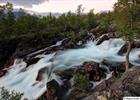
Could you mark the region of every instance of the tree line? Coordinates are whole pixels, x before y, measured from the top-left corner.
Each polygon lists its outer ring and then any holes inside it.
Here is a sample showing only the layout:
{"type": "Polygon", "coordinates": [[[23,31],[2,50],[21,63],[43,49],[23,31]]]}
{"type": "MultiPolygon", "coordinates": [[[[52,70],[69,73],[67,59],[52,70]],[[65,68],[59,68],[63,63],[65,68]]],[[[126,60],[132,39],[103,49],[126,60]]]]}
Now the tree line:
{"type": "Polygon", "coordinates": [[[92,32],[95,33],[100,32],[100,31],[105,33],[110,31],[114,31],[116,32],[118,36],[123,37],[128,43],[128,49],[126,55],[126,70],[128,69],[129,65],[129,55],[132,48],[132,45],[135,40],[140,38],[140,1],[138,0],[118,0],[118,2],[114,4],[114,8],[113,11],[105,12],[103,12],[95,14],[93,9],[88,12],[90,13],[85,14],[83,13],[83,9],[82,5],[78,5],[76,13],[69,12],[63,14],[58,17],[52,16],[51,12],[48,16],[41,17],[37,15],[33,14],[33,15],[27,13],[23,10],[21,9],[18,11],[22,14],[20,16],[16,17],[13,12],[13,5],[10,3],[5,4],[0,6],[0,39],[5,39],[20,38],[24,37],[28,38],[35,38],[33,37],[45,39],[63,38],[77,35],[78,34],[82,35],[88,32],[92,32]]]}
{"type": "Polygon", "coordinates": [[[96,28],[98,26],[100,26],[100,29],[107,29],[110,24],[110,23],[112,20],[111,15],[110,17],[111,12],[104,12],[100,14],[96,14],[95,15],[94,10],[90,10],[88,14],[84,14],[83,11],[82,5],[79,5],[77,8],[77,13],[73,13],[69,11],[68,13],[65,13],[61,15],[58,17],[53,16],[51,13],[47,16],[43,16],[43,17],[33,14],[33,15],[26,13],[24,10],[20,9],[19,11],[21,15],[17,17],[17,16],[14,15],[13,11],[13,7],[11,3],[8,3],[5,5],[0,6],[0,38],[3,39],[9,38],[26,37],[31,37],[38,36],[48,38],[52,38],[56,36],[61,37],[67,37],[78,34],[80,32],[85,31],[89,31],[96,28]]]}

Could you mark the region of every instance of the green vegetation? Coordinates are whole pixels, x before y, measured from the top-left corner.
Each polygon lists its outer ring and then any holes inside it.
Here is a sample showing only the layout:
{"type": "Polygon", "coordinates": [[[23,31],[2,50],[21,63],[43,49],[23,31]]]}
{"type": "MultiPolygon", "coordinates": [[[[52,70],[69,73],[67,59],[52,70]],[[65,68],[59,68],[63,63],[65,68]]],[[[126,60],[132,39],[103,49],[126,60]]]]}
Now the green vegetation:
{"type": "Polygon", "coordinates": [[[74,83],[75,87],[79,88],[77,89],[83,89],[81,90],[88,89],[90,85],[90,82],[87,76],[80,74],[75,74],[74,77],[74,83]]]}
{"type": "Polygon", "coordinates": [[[0,92],[1,90],[0,96],[0,100],[21,100],[23,94],[15,92],[14,91],[10,92],[6,89],[5,88],[1,88],[0,92]]]}
{"type": "Polygon", "coordinates": [[[140,38],[139,36],[140,34],[140,2],[137,0],[117,0],[119,1],[115,4],[114,9],[115,20],[117,32],[120,36],[124,37],[126,41],[127,39],[128,43],[128,49],[126,55],[126,71],[128,70],[129,66],[129,56],[132,46],[134,39],[140,38]]]}
{"type": "MultiPolygon", "coordinates": [[[[78,5],[76,13],[69,12],[63,14],[58,17],[52,16],[51,12],[49,16],[47,16],[41,17],[34,14],[33,15],[26,13],[22,8],[18,11],[22,14],[18,17],[13,14],[13,5],[9,3],[0,6],[0,41],[11,41],[9,40],[15,41],[20,40],[18,41],[25,43],[22,41],[29,40],[47,40],[48,44],[53,42],[52,41],[56,42],[59,38],[59,40],[67,37],[83,37],[89,32],[91,32],[98,35],[98,36],[104,33],[113,32],[117,32],[117,36],[124,37],[127,42],[128,40],[128,50],[126,54],[126,71],[129,67],[129,54],[131,50],[131,47],[133,43],[135,38],[140,38],[140,2],[137,0],[118,0],[118,1],[114,6],[114,11],[106,12],[99,13],[95,14],[93,9],[88,12],[90,13],[85,14],[83,13],[83,9],[82,5],[78,5]]],[[[3,55],[5,50],[1,48],[0,49],[0,61],[2,61],[5,56],[3,55]]],[[[19,45],[19,42],[14,43],[19,45]]],[[[6,57],[4,60],[7,59],[6,57]]]]}
{"type": "Polygon", "coordinates": [[[23,37],[36,37],[36,36],[49,39],[53,39],[55,37],[60,37],[62,38],[72,36],[77,34],[75,33],[79,33],[79,32],[84,30],[89,31],[95,28],[101,23],[101,29],[102,27],[104,28],[108,27],[109,24],[111,19],[107,16],[108,14],[109,13],[98,14],[94,14],[94,10],[89,11],[89,13],[84,15],[82,5],[79,5],[77,9],[77,13],[73,13],[69,11],[68,13],[65,13],[58,17],[52,16],[51,12],[49,16],[47,16],[41,17],[34,14],[34,15],[27,14],[24,10],[20,9],[19,11],[21,14],[21,15],[17,17],[12,13],[13,9],[13,8],[12,4],[8,3],[6,5],[0,6],[0,39],[14,38],[23,37]]]}

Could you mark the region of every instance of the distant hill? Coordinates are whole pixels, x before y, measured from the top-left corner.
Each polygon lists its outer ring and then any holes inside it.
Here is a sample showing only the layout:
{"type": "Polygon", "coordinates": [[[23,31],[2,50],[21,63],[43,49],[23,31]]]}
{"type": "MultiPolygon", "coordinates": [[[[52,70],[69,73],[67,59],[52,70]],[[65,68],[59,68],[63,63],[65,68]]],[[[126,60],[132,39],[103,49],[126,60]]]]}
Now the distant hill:
{"type": "MultiPolygon", "coordinates": [[[[50,15],[50,12],[46,12],[40,13],[27,10],[20,11],[19,9],[14,9],[13,12],[16,17],[22,16],[24,13],[25,11],[25,13],[34,14],[38,16],[46,16],[50,15]],[[24,12],[23,13],[23,11],[24,11],[24,12]]],[[[55,13],[51,13],[52,16],[58,17],[62,14],[57,12],[55,13]]]]}

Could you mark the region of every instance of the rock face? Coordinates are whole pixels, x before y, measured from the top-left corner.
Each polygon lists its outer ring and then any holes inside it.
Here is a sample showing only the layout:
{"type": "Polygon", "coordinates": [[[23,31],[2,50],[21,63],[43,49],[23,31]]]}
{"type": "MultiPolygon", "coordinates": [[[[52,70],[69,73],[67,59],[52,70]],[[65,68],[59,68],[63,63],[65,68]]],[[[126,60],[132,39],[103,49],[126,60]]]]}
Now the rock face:
{"type": "Polygon", "coordinates": [[[96,45],[100,45],[103,41],[108,40],[109,40],[108,34],[107,36],[106,34],[104,35],[100,38],[98,39],[100,40],[98,40],[96,45]]]}
{"type": "Polygon", "coordinates": [[[127,96],[139,96],[140,94],[140,68],[138,67],[134,67],[130,69],[129,70],[129,71],[125,73],[124,74],[120,80],[116,82],[111,86],[112,96],[114,99],[115,100],[122,99],[122,97],[127,96]]]}
{"type": "Polygon", "coordinates": [[[126,44],[122,46],[120,50],[119,50],[117,54],[120,55],[122,55],[126,53],[127,52],[127,48],[128,44],[126,42],[126,44]]]}
{"type": "Polygon", "coordinates": [[[100,37],[99,38],[96,44],[97,45],[99,45],[106,40],[109,40],[111,38],[116,38],[116,36],[114,32],[112,32],[104,34],[100,37]]]}
{"type": "Polygon", "coordinates": [[[7,67],[9,67],[12,63],[13,58],[10,56],[13,56],[14,51],[15,52],[17,44],[18,41],[13,39],[14,40],[10,40],[6,39],[8,40],[0,40],[0,69],[1,71],[4,67],[4,65],[7,67]]]}
{"type": "Polygon", "coordinates": [[[105,73],[103,69],[99,67],[99,64],[94,62],[85,62],[82,67],[83,67],[83,68],[88,75],[89,73],[89,80],[94,81],[99,81],[102,79],[100,78],[105,78],[106,77],[105,73]]]}
{"type": "Polygon", "coordinates": [[[48,89],[46,96],[47,94],[47,100],[62,100],[64,96],[67,91],[67,89],[65,88],[67,88],[66,84],[68,83],[66,82],[63,83],[67,83],[62,85],[64,86],[60,86],[57,82],[58,81],[53,80],[49,82],[47,84],[47,91],[48,89]]]}
{"type": "Polygon", "coordinates": [[[132,67],[132,68],[127,71],[129,72],[125,72],[122,76],[121,78],[116,81],[112,78],[106,81],[108,82],[105,83],[110,83],[112,84],[107,84],[105,85],[104,81],[102,84],[101,82],[100,89],[102,85],[102,91],[95,91],[91,94],[93,95],[88,96],[82,100],[121,100],[124,98],[122,97],[129,96],[140,96],[140,68],[138,67],[132,67]]]}

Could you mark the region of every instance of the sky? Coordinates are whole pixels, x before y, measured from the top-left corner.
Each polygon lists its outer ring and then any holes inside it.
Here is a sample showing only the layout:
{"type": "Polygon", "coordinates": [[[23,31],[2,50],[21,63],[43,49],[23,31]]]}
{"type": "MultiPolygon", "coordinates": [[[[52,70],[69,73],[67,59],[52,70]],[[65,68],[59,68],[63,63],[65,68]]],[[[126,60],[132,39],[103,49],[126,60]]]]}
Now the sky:
{"type": "Polygon", "coordinates": [[[2,4],[6,2],[9,2],[13,4],[14,6],[14,8],[22,8],[28,10],[34,11],[39,13],[48,12],[57,12],[62,13],[70,11],[75,12],[77,8],[77,6],[81,4],[84,9],[84,12],[88,12],[92,9],[94,9],[94,12],[97,13],[103,11],[105,11],[112,10],[114,3],[118,1],[116,0],[0,0],[0,4],[2,4]]]}

